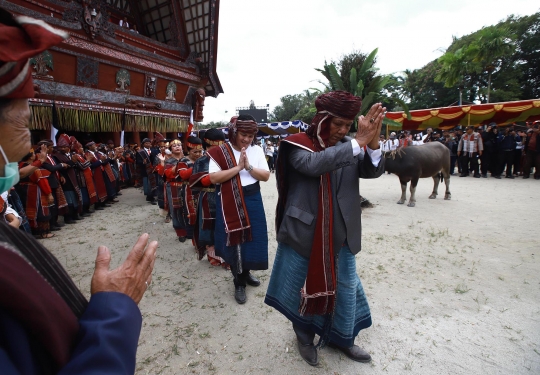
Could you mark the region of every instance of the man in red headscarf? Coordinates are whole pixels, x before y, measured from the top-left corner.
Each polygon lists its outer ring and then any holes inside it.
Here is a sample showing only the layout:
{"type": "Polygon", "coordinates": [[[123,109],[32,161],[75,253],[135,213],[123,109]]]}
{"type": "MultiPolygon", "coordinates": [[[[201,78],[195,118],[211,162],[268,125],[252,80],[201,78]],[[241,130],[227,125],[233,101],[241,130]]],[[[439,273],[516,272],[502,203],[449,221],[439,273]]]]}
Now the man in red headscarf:
{"type": "Polygon", "coordinates": [[[378,103],[372,106],[367,115],[358,117],[358,130],[354,139],[346,136],[361,107],[361,99],[343,90],[320,95],[315,102],[317,112],[307,133],[300,133],[286,138],[281,143],[276,169],[279,198],[276,211],[277,251],[265,302],[282,313],[291,321],[298,340],[299,351],[303,359],[311,365],[318,365],[317,347],[312,343],[316,333],[321,337],[317,346],[323,347],[326,343],[338,349],[355,361],[368,362],[372,359],[367,352],[355,345],[354,341],[360,330],[371,326],[369,306],[356,270],[355,256],[361,249],[361,205],[359,193],[359,178],[377,178],[384,173],[384,160],[379,149],[379,136],[385,109],[378,103]]]}
{"type": "MultiPolygon", "coordinates": [[[[142,235],[124,263],[115,270],[109,271],[111,255],[105,246],[99,246],[95,269],[91,282],[91,298],[88,302],[55,257],[37,241],[0,220],[0,373],[5,374],[133,374],[135,370],[137,344],[142,323],[142,316],[137,306],[151,281],[157,241],[147,245],[148,234],[142,235]]],[[[34,97],[34,86],[32,81],[29,59],[67,38],[69,34],[54,29],[42,21],[23,16],[15,17],[0,7],[0,193],[7,191],[19,180],[17,162],[27,154],[30,147],[30,135],[28,128],[30,113],[28,98],[34,97]]],[[[46,161],[44,156],[37,166],[46,161]]]]}

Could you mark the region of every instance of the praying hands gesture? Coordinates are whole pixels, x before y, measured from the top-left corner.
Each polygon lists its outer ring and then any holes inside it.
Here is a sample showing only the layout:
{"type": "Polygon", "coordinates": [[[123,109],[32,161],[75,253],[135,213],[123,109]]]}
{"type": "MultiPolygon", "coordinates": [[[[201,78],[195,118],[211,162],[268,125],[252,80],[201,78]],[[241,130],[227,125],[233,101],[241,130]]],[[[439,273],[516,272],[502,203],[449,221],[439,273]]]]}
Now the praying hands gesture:
{"type": "Polygon", "coordinates": [[[245,148],[242,148],[241,153],[239,160],[238,166],[240,166],[240,171],[243,169],[247,169],[250,165],[247,156],[245,148]]]}
{"type": "Polygon", "coordinates": [[[381,103],[376,103],[371,107],[366,116],[361,115],[358,119],[358,129],[355,138],[361,148],[366,145],[371,149],[374,150],[379,148],[379,136],[382,126],[382,122],[386,109],[381,103]]]}

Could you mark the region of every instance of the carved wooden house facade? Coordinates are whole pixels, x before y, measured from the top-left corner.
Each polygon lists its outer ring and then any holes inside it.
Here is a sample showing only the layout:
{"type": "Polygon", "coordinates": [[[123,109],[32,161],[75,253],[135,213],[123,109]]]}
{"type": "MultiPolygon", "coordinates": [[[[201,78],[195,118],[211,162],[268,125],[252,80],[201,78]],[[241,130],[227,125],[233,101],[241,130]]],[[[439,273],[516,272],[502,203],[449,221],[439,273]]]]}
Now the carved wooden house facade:
{"type": "Polygon", "coordinates": [[[112,138],[118,145],[121,131],[125,130],[126,141],[140,143],[140,137],[152,136],[156,130],[171,137],[178,132],[184,132],[188,126],[191,110],[195,108],[196,121],[202,121],[202,107],[205,96],[216,96],[223,91],[216,72],[219,8],[219,0],[74,0],[70,2],[61,0],[0,0],[0,7],[12,12],[44,20],[52,26],[69,32],[69,39],[32,59],[34,81],[39,87],[39,97],[30,101],[32,111],[31,128],[35,137],[48,137],[52,124],[62,132],[81,137],[81,142],[90,137],[98,141],[112,138]]]}

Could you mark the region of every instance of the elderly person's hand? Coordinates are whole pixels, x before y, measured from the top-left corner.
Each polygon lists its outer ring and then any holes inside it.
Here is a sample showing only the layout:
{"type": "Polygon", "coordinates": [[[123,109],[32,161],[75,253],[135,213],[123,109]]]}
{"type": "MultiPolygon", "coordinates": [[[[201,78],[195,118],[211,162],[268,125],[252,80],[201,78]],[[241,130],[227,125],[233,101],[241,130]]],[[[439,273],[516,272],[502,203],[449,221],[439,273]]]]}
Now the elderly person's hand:
{"type": "Polygon", "coordinates": [[[371,107],[366,116],[359,116],[358,121],[358,129],[355,138],[361,148],[366,145],[371,149],[379,149],[379,137],[382,125],[382,122],[386,108],[380,103],[376,103],[371,107]]]}
{"type": "Polygon", "coordinates": [[[98,253],[95,264],[95,269],[91,283],[91,294],[102,292],[118,292],[126,294],[130,297],[138,304],[142,298],[148,286],[151,282],[151,275],[154,265],[158,243],[154,241],[148,244],[148,234],[144,233],[140,237],[122,265],[111,271],[109,269],[111,258],[110,250],[104,246],[99,246],[98,253]]]}

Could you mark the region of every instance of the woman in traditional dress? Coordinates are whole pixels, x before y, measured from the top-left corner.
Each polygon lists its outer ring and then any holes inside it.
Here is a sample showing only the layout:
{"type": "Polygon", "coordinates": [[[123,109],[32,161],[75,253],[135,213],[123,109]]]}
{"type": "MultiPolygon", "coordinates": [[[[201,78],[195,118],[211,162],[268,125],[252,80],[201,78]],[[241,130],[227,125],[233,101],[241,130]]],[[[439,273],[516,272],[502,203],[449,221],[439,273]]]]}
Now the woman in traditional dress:
{"type": "Polygon", "coordinates": [[[163,177],[164,175],[166,194],[166,198],[169,208],[169,213],[172,217],[173,227],[178,237],[180,242],[185,242],[187,232],[182,225],[182,215],[181,211],[182,205],[180,197],[181,197],[182,180],[178,172],[178,165],[184,156],[181,140],[176,139],[172,141],[171,140],[169,148],[172,153],[168,159],[160,159],[160,165],[158,166],[158,170],[164,168],[163,177]]]}
{"type": "MultiPolygon", "coordinates": [[[[43,239],[54,237],[54,234],[51,234],[49,228],[49,222],[51,218],[49,207],[54,204],[54,199],[51,188],[48,183],[47,178],[50,173],[46,169],[39,168],[27,177],[21,178],[19,183],[16,186],[17,193],[25,204],[25,212],[31,227],[33,234],[38,236],[43,239]]],[[[36,157],[33,149],[29,152],[22,160],[19,164],[19,170],[33,163],[36,157]]]]}
{"type": "MultiPolygon", "coordinates": [[[[174,188],[171,186],[171,196],[169,202],[173,201],[172,206],[175,211],[170,213],[173,218],[173,225],[179,238],[179,241],[183,243],[188,239],[193,239],[193,227],[196,221],[196,212],[195,201],[196,197],[189,186],[189,179],[192,173],[193,164],[202,154],[202,142],[199,138],[190,136],[186,143],[188,153],[178,161],[171,145],[174,158],[169,159],[165,164],[165,173],[168,181],[174,181],[174,188]]],[[[176,142],[174,147],[178,147],[176,142]]]]}
{"type": "Polygon", "coordinates": [[[73,160],[77,166],[75,170],[77,178],[80,188],[82,197],[83,209],[83,213],[90,213],[90,206],[98,202],[98,198],[94,182],[92,171],[90,166],[91,164],[84,156],[84,150],[82,144],[77,141],[73,136],[72,139],[72,144],[71,148],[73,152],[73,160]]]}
{"type": "MultiPolygon", "coordinates": [[[[230,268],[224,260],[215,254],[214,239],[214,234],[216,210],[216,204],[215,185],[211,183],[209,173],[208,174],[210,160],[208,155],[204,155],[193,164],[193,172],[190,178],[189,185],[195,193],[198,193],[197,216],[197,221],[194,228],[194,236],[195,246],[198,252],[198,259],[202,260],[206,251],[208,260],[212,265],[216,266],[220,265],[228,269],[230,268]]],[[[206,131],[203,138],[203,147],[208,151],[213,148],[221,146],[225,141],[225,135],[221,130],[214,128],[206,131]]]]}
{"type": "Polygon", "coordinates": [[[251,274],[249,270],[263,270],[268,268],[268,241],[266,221],[259,181],[268,181],[270,174],[269,169],[262,149],[254,145],[254,139],[258,129],[256,121],[249,114],[231,118],[228,131],[229,137],[229,142],[208,151],[210,159],[209,167],[210,181],[217,185],[215,240],[216,254],[224,259],[231,267],[234,279],[236,301],[240,304],[246,303],[246,296],[245,289],[246,285],[255,286],[260,285],[260,281],[251,274]]]}

